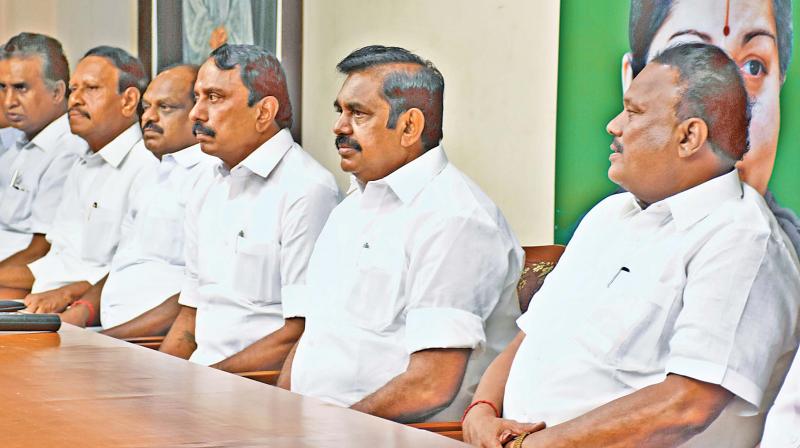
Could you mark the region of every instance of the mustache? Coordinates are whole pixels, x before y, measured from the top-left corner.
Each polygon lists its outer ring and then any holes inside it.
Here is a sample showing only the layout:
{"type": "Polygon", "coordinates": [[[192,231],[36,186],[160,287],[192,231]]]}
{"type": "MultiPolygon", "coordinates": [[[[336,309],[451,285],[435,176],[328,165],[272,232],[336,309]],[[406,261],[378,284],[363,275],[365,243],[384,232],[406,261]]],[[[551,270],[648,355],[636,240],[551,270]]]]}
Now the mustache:
{"type": "Polygon", "coordinates": [[[164,129],[159,126],[153,122],[151,121],[147,121],[143,127],[143,131],[151,130],[152,131],[162,134],[164,134],[164,129]]]}
{"type": "Polygon", "coordinates": [[[615,137],[612,142],[612,146],[616,152],[621,153],[623,152],[624,148],[623,144],[621,144],[615,137]]]}
{"type": "Polygon", "coordinates": [[[90,114],[84,110],[79,108],[80,107],[73,106],[68,109],[68,112],[76,112],[83,116],[87,118],[90,118],[90,114]]]}
{"type": "Polygon", "coordinates": [[[192,129],[193,134],[196,136],[199,134],[204,134],[212,138],[216,136],[216,132],[214,130],[203,125],[199,122],[195,122],[192,129]]]}
{"type": "Polygon", "coordinates": [[[335,142],[337,149],[341,148],[342,146],[351,148],[360,152],[362,151],[362,147],[356,140],[344,135],[337,135],[335,142]]]}

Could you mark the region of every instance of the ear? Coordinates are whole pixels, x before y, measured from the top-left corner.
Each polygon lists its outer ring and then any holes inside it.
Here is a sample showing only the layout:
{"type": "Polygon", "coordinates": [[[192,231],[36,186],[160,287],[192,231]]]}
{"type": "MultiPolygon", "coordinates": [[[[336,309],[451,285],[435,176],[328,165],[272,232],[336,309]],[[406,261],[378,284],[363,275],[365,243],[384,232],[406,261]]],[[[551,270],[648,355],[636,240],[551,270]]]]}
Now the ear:
{"type": "Polygon", "coordinates": [[[708,134],[708,129],[707,125],[702,119],[696,118],[689,118],[681,123],[678,128],[680,141],[678,151],[679,157],[684,158],[690,157],[706,146],[708,134]]]}
{"type": "Polygon", "coordinates": [[[63,102],[66,98],[66,83],[62,80],[57,81],[53,90],[53,102],[57,104],[63,102]]]}
{"type": "Polygon", "coordinates": [[[421,110],[417,108],[411,108],[399,117],[397,125],[397,128],[402,131],[401,138],[401,145],[404,147],[410,147],[418,143],[421,143],[421,136],[425,126],[425,117],[421,110]]]}
{"type": "Polygon", "coordinates": [[[630,86],[632,82],[633,77],[632,64],[632,55],[629,51],[623,55],[621,65],[621,70],[622,92],[623,94],[627,91],[630,86]]]}
{"type": "Polygon", "coordinates": [[[265,132],[273,123],[280,107],[278,100],[273,96],[267,96],[258,101],[254,106],[256,113],[256,131],[260,133],[265,132]]]}
{"type": "Polygon", "coordinates": [[[137,88],[133,87],[128,87],[122,94],[122,115],[126,117],[131,117],[137,114],[137,111],[141,94],[137,88]]]}

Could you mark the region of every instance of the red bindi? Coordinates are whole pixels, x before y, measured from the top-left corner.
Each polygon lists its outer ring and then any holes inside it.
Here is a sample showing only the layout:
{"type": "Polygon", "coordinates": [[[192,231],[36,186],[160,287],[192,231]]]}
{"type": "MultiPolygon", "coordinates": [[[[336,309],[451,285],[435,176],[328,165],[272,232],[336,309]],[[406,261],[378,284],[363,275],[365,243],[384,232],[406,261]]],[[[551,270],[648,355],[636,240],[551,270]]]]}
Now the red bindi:
{"type": "Polygon", "coordinates": [[[729,21],[730,13],[730,0],[726,0],[725,24],[723,30],[723,35],[727,37],[730,33],[729,21]]]}

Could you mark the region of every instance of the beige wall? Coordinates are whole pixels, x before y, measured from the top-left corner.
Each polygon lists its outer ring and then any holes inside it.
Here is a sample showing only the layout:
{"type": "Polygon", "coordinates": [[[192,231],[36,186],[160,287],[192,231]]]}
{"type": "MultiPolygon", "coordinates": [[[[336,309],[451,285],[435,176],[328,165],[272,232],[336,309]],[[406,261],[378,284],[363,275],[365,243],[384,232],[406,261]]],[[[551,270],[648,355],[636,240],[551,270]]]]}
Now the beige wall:
{"type": "Polygon", "coordinates": [[[137,0],[0,0],[0,41],[4,42],[17,33],[27,31],[48,34],[60,40],[70,63],[71,69],[88,49],[102,44],[120,47],[133,54],[137,55],[137,0]]]}
{"type": "Polygon", "coordinates": [[[555,155],[555,133],[559,6],[557,1],[475,0],[304,0],[303,105],[303,145],[335,174],[344,189],[348,178],[340,171],[331,128],[336,116],[331,105],[343,80],[335,71],[335,64],[350,51],[361,46],[378,43],[403,46],[433,61],[443,73],[446,82],[445,97],[444,144],[450,160],[475,180],[500,207],[523,245],[551,244],[553,235],[555,155]]]}

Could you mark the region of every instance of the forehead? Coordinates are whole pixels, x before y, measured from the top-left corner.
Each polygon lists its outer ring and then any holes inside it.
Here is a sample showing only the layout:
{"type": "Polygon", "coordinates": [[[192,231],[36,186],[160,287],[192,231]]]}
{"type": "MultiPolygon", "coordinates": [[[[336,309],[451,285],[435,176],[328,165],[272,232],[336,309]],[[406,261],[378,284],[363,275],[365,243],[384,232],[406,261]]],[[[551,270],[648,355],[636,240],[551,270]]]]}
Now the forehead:
{"type": "Polygon", "coordinates": [[[375,104],[379,103],[388,104],[383,98],[381,93],[383,86],[383,81],[384,75],[383,70],[371,69],[350,73],[345,80],[337,96],[337,101],[343,106],[348,103],[375,104]]]}
{"type": "Polygon", "coordinates": [[[112,84],[118,83],[118,73],[116,68],[110,61],[103,57],[95,56],[88,56],[79,62],[70,80],[72,82],[86,81],[90,80],[94,82],[112,84]]]}
{"type": "Polygon", "coordinates": [[[679,71],[672,67],[656,63],[650,63],[645,68],[633,81],[630,87],[626,92],[624,96],[624,100],[629,103],[642,106],[673,107],[679,99],[680,81],[679,71]]]}
{"type": "Polygon", "coordinates": [[[223,90],[235,90],[238,88],[246,89],[240,77],[240,67],[237,66],[229,70],[223,70],[217,67],[212,57],[210,58],[200,67],[195,85],[195,90],[199,90],[213,88],[223,90]]]}
{"type": "Polygon", "coordinates": [[[24,78],[33,77],[37,77],[41,75],[42,61],[40,57],[36,55],[30,55],[32,56],[18,57],[13,57],[0,61],[0,72],[7,76],[24,78]]]}
{"type": "Polygon", "coordinates": [[[193,78],[188,71],[173,69],[159,74],[148,86],[143,96],[146,101],[152,102],[169,98],[184,99],[188,101],[190,92],[193,84],[193,78]]]}
{"type": "MultiPolygon", "coordinates": [[[[649,60],[669,46],[680,42],[699,41],[699,37],[689,34],[673,38],[674,34],[689,30],[697,31],[710,37],[709,43],[716,45],[731,53],[743,46],[746,35],[756,30],[768,32],[776,36],[776,28],[773,7],[773,0],[730,0],[730,10],[728,23],[731,33],[726,37],[723,32],[726,13],[726,0],[675,0],[669,15],[653,38],[648,55],[649,60]]],[[[772,40],[767,37],[759,37],[755,39],[767,39],[772,40]]]]}

